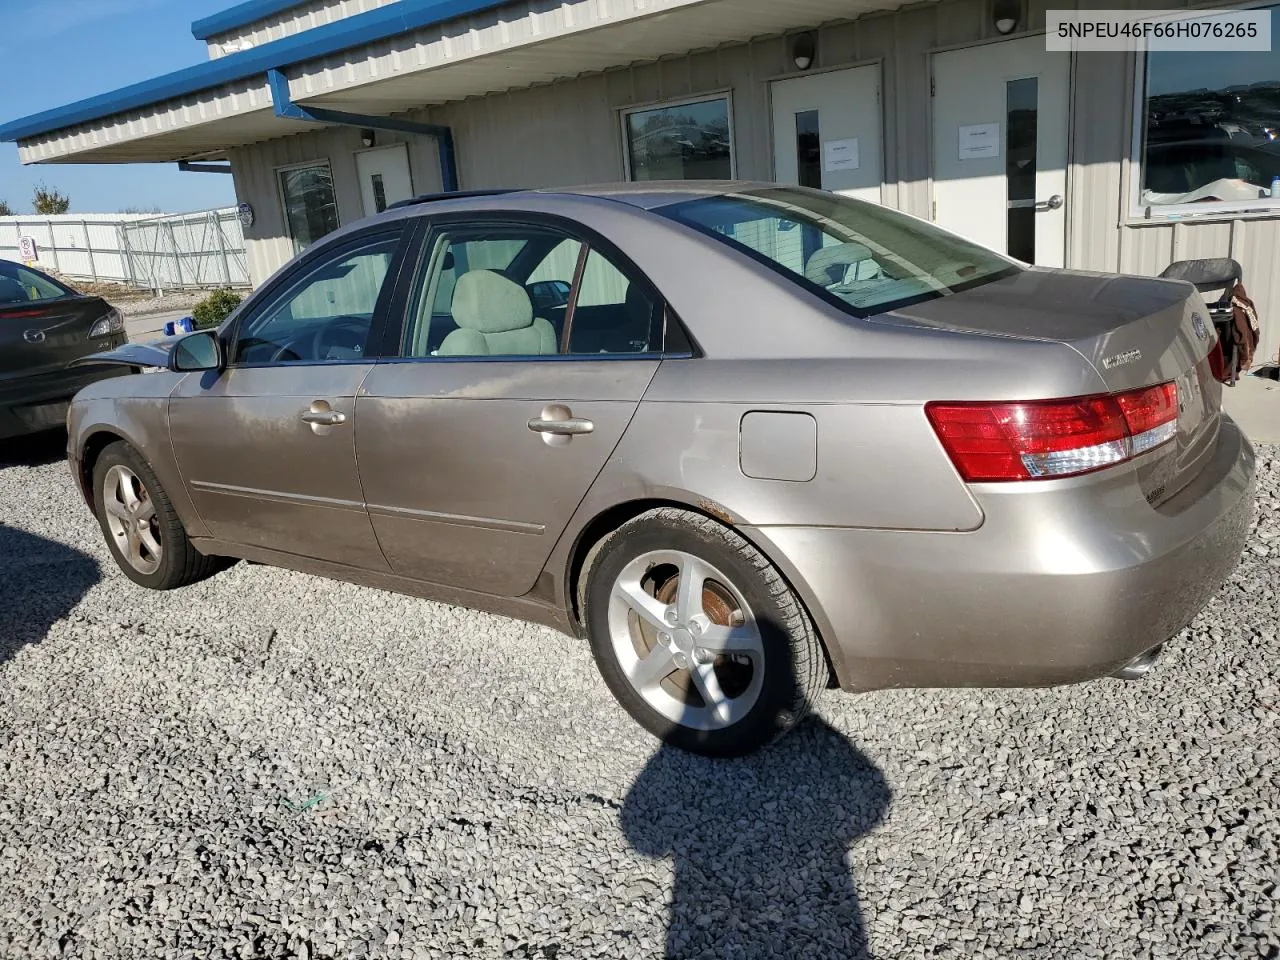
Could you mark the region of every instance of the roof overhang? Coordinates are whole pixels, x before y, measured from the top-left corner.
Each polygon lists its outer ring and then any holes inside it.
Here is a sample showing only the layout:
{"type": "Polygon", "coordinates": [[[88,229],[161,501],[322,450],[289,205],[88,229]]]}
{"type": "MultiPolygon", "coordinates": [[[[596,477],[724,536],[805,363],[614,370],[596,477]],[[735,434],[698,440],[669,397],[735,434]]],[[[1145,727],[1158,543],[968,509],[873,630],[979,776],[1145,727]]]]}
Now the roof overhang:
{"type": "Polygon", "coordinates": [[[127,88],[0,126],[0,140],[17,140],[22,163],[90,162],[123,163],[226,158],[228,149],[312,129],[312,124],[275,116],[267,72],[277,70],[287,78],[290,99],[299,104],[381,115],[529,86],[857,16],[903,5],[893,0],[615,0],[570,0],[538,13],[497,0],[402,0],[387,6],[127,88]]]}
{"type": "Polygon", "coordinates": [[[275,15],[305,5],[309,0],[246,0],[236,5],[193,22],[191,28],[193,36],[199,40],[206,40],[248,26],[275,15]]]}

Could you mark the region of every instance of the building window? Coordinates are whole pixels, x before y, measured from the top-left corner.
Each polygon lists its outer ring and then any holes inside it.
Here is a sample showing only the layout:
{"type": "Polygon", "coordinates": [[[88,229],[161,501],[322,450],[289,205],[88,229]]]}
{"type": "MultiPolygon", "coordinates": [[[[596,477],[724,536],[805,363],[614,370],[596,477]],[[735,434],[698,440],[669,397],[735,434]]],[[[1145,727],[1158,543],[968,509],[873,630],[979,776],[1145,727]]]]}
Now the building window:
{"type": "Polygon", "coordinates": [[[284,204],[289,233],[293,240],[295,251],[300,251],[340,226],[331,170],[327,161],[302,166],[283,169],[278,172],[281,192],[284,204]]]}
{"type": "Polygon", "coordinates": [[[658,107],[629,111],[623,115],[629,178],[636,181],[694,179],[733,179],[731,111],[728,97],[667,104],[658,107]]]}
{"type": "MultiPolygon", "coordinates": [[[[1139,130],[1141,141],[1138,205],[1156,216],[1172,213],[1209,213],[1264,207],[1280,209],[1280,4],[1272,9],[1273,50],[1266,52],[1187,52],[1151,50],[1147,55],[1139,130]]],[[[1195,19],[1210,19],[1204,13],[1195,19]]]]}

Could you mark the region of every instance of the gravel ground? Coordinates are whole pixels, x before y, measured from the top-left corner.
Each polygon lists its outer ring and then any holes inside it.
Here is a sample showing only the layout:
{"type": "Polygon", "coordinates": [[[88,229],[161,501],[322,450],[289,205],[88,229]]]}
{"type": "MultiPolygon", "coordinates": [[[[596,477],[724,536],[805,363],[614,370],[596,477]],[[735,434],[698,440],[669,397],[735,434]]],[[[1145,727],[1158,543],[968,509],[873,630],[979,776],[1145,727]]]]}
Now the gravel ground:
{"type": "Polygon", "coordinates": [[[143,592],[117,573],[57,457],[59,441],[0,455],[0,576],[9,592],[0,613],[0,957],[562,957],[1030,957],[1037,958],[1280,956],[1280,681],[1276,573],[1280,563],[1280,448],[1261,449],[1260,523],[1237,575],[1146,680],[1037,691],[892,692],[824,697],[819,717],[756,759],[715,762],[659,750],[609,699],[582,644],[540,627],[247,564],[173,595],[143,592]]]}
{"type": "Polygon", "coordinates": [[[150,296],[140,299],[107,298],[126,317],[183,310],[189,310],[208,295],[210,291],[181,291],[157,296],[150,296]]]}

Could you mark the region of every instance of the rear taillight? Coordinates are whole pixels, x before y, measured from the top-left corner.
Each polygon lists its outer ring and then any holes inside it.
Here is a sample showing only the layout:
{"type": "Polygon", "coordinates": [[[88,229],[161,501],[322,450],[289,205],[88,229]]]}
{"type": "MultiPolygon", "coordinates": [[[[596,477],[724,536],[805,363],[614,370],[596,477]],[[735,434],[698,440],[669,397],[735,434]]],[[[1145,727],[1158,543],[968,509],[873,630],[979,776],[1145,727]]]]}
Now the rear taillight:
{"type": "Polygon", "coordinates": [[[99,338],[123,331],[124,327],[123,317],[116,308],[111,308],[107,313],[93,324],[88,334],[89,338],[99,338]]]}
{"type": "Polygon", "coordinates": [[[1124,393],[1047,401],[980,403],[927,403],[926,414],[957,470],[968,483],[1060,478],[1108,468],[1147,452],[1176,437],[1178,408],[1176,384],[1167,383],[1124,393]]]}

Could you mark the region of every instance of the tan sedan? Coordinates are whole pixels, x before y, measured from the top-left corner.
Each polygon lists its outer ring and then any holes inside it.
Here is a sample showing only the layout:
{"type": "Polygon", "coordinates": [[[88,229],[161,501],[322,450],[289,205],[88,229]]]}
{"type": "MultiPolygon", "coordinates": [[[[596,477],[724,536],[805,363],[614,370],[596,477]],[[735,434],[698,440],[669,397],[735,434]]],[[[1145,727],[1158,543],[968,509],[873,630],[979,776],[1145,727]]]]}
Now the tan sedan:
{"type": "Polygon", "coordinates": [[[825,686],[1046,685],[1145,672],[1163,643],[1193,618],[1236,565],[1252,512],[1253,451],[1220,406],[1220,351],[1202,299],[1185,283],[1032,269],[895,211],[829,194],[770,185],[684,183],[422,199],[345,228],[314,245],[262,286],[219,330],[114,351],[106,360],[163,370],[101,381],[78,394],[69,415],[71,469],[125,574],[148,588],[179,588],[242,557],[542,622],[585,638],[618,701],[647,729],[685,748],[724,756],[756,749],[795,724],[825,686]]]}

